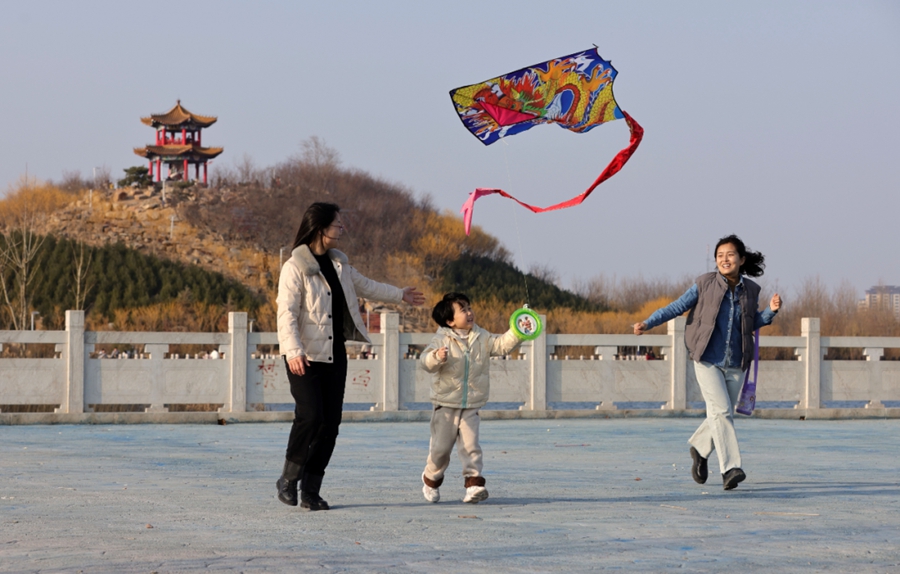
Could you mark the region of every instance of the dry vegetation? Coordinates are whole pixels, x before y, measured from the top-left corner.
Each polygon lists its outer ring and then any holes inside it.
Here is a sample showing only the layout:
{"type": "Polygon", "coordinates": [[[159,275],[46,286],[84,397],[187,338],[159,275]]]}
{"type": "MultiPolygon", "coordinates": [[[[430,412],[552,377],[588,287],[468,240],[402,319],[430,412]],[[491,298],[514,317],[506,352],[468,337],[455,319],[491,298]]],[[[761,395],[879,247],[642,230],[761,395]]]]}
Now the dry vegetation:
{"type": "MultiPolygon", "coordinates": [[[[405,330],[431,331],[430,305],[442,295],[435,287],[446,265],[464,255],[482,256],[509,263],[509,253],[492,237],[476,226],[468,237],[457,215],[437,212],[428,199],[416,199],[410,191],[357,170],[342,168],[337,153],[315,138],[306,141],[302,153],[272,167],[259,168],[247,157],[231,168],[215,168],[209,188],[194,187],[170,192],[168,205],[158,210],[156,234],[166,233],[169,210],[181,217],[175,234],[197,245],[151,251],[166,242],[134,240],[136,246],[165,257],[175,257],[238,278],[262,295],[264,303],[252,312],[258,330],[275,331],[274,301],[279,257],[289,257],[291,244],[305,206],[314,201],[331,201],[341,205],[347,230],[345,248],[354,265],[367,276],[393,284],[419,286],[429,299],[424,309],[398,307],[405,330]],[[249,266],[261,272],[240,273],[249,266]]],[[[681,295],[691,285],[693,277],[670,279],[601,275],[574,285],[573,292],[608,312],[583,312],[561,307],[546,311],[550,333],[631,333],[631,325],[681,295]]],[[[1,302],[16,328],[22,328],[30,310],[27,299],[30,271],[15,257],[31,248],[25,243],[15,243],[16,232],[26,238],[36,221],[75,201],[86,205],[84,186],[99,184],[69,172],[59,186],[24,181],[12,187],[0,204],[0,222],[7,245],[18,246],[16,251],[7,250],[1,263],[7,280],[1,302]]],[[[859,311],[855,290],[846,284],[830,290],[819,279],[809,279],[794,292],[782,292],[786,307],[766,334],[799,335],[801,317],[820,317],[823,335],[900,336],[900,323],[888,313],[859,311]]],[[[88,329],[226,331],[228,311],[237,309],[198,303],[185,296],[174,301],[117,311],[111,317],[88,313],[88,329]]],[[[494,331],[503,330],[518,303],[487,299],[475,301],[479,324],[494,331]]],[[[110,199],[105,209],[99,209],[95,192],[93,211],[86,219],[123,219],[110,199]]],[[[100,172],[101,184],[110,180],[108,170],[100,172]]],[[[552,282],[552,270],[544,269],[542,274],[552,282]]],[[[140,234],[150,236],[149,226],[140,234]]],[[[653,332],[666,332],[664,325],[653,332]]],[[[128,245],[130,238],[119,236],[128,245]]]]}

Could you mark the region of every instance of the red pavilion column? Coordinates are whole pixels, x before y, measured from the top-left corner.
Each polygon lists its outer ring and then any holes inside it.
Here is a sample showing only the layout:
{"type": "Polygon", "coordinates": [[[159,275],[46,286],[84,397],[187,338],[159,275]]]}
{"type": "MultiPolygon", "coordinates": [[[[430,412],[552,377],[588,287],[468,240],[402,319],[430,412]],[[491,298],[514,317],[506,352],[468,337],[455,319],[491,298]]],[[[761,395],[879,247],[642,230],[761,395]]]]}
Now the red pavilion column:
{"type": "Polygon", "coordinates": [[[188,163],[188,159],[184,159],[183,166],[183,181],[188,181],[189,177],[188,168],[189,170],[188,163]]]}
{"type": "Polygon", "coordinates": [[[161,174],[161,159],[158,158],[157,161],[156,171],[157,173],[157,182],[161,182],[162,181],[161,174]]]}
{"type": "Polygon", "coordinates": [[[206,185],[207,183],[207,162],[203,162],[203,184],[206,185]]]}
{"type": "Polygon", "coordinates": [[[202,146],[202,130],[197,129],[197,142],[198,148],[201,144],[202,146]]]}
{"type": "Polygon", "coordinates": [[[200,178],[200,173],[199,175],[200,167],[199,163],[196,163],[195,166],[195,180],[199,180],[200,178]]]}
{"type": "Polygon", "coordinates": [[[186,145],[186,129],[184,128],[182,129],[181,138],[181,145],[186,145]]]}
{"type": "Polygon", "coordinates": [[[151,182],[153,179],[153,163],[152,159],[148,159],[148,174],[151,179],[151,182]]]}

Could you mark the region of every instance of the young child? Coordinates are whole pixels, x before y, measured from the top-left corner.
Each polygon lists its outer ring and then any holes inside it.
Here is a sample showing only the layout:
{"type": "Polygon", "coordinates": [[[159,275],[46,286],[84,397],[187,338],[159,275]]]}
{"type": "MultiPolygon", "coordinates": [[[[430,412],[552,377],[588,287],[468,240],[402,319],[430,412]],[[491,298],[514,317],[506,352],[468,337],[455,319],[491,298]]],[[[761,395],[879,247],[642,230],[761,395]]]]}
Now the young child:
{"type": "Polygon", "coordinates": [[[431,396],[434,407],[431,423],[431,436],[429,454],[422,477],[424,497],[430,502],[439,502],[440,489],[454,443],[462,463],[466,492],[463,502],[476,503],[489,498],[482,472],[482,452],[479,442],[479,410],[488,402],[490,357],[507,355],[521,343],[512,329],[502,335],[493,335],[476,325],[469,298],[462,293],[449,293],[433,308],[432,317],[439,326],[435,337],[419,358],[424,370],[433,374],[431,396]]]}

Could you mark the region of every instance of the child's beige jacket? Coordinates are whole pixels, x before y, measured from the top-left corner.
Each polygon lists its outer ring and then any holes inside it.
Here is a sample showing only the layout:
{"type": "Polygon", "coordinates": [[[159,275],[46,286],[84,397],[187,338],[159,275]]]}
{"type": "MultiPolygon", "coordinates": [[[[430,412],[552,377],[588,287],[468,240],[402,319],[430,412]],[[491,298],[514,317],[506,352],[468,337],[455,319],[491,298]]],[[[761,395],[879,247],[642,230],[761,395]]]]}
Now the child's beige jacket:
{"type": "Polygon", "coordinates": [[[426,372],[432,373],[431,400],[435,405],[456,408],[481,408],[488,402],[490,390],[489,377],[490,357],[506,355],[513,351],[521,342],[511,329],[502,335],[494,335],[474,324],[467,338],[462,338],[450,328],[444,327],[439,328],[431,343],[420,356],[420,362],[426,372]],[[447,362],[441,363],[436,353],[439,348],[448,347],[447,362]]]}

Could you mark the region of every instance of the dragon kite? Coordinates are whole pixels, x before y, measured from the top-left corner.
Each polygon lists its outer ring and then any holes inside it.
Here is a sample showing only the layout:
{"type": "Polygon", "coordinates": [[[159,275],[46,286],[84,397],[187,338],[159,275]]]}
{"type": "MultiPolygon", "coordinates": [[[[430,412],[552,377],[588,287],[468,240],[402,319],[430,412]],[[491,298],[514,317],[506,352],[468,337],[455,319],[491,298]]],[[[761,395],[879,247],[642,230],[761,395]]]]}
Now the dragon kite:
{"type": "Polygon", "coordinates": [[[476,84],[455,89],[450,92],[456,111],[466,128],[485,145],[489,145],[505,137],[523,132],[537,125],[554,123],[574,132],[584,133],[603,123],[624,118],[630,129],[630,144],[620,151],[585,192],[569,200],[546,207],[538,207],[522,202],[501,189],[479,188],[472,192],[462,208],[466,233],[470,231],[474,202],[480,197],[496,193],[513,200],[536,213],[566,208],[580,204],[601,183],[619,171],[638,147],[643,136],[643,128],[628,114],[619,108],[613,96],[612,87],[617,72],[610,62],[602,59],[594,48],[531,66],[476,84]]]}

